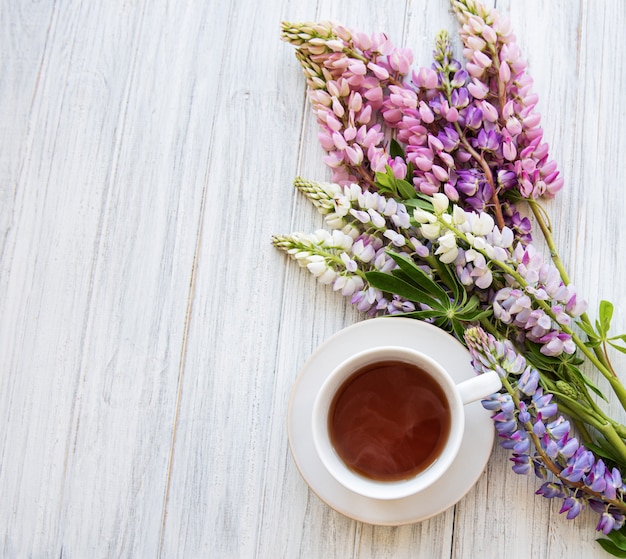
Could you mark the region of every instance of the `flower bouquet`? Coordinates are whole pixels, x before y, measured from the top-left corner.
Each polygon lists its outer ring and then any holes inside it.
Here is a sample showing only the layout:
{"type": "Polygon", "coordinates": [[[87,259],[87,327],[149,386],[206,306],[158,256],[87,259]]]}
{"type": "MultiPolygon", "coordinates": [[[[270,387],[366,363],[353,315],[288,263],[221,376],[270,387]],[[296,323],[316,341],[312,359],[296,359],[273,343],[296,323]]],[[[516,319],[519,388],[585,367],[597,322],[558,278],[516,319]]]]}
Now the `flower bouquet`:
{"type": "Polygon", "coordinates": [[[606,380],[625,410],[626,392],[606,353],[609,346],[626,353],[626,336],[610,333],[613,305],[602,300],[594,322],[586,314],[586,303],[571,283],[554,244],[550,222],[539,200],[553,198],[564,184],[543,137],[532,80],[508,22],[473,0],[450,0],[459,22],[465,65],[455,58],[445,30],[436,37],[432,67],[414,68],[411,50],[394,47],[385,34],[368,35],[328,22],[309,24],[282,23],[282,38],[293,45],[307,80],[309,98],[319,126],[319,139],[332,174],[330,184],[297,178],[294,184],[324,216],[329,229],[273,237],[273,243],[369,316],[399,315],[429,322],[455,335],[469,349],[476,372],[498,371],[504,388],[482,402],[491,415],[503,447],[511,451],[514,472],[535,475],[541,480],[537,494],[562,500],[561,513],[573,520],[586,506],[598,514],[597,530],[606,536],[597,541],[613,555],[626,557],[626,486],[621,478],[626,469],[626,426],[612,419],[598,402],[607,399],[580,367],[589,362],[606,380]],[[547,261],[533,244],[531,219],[531,214],[552,255],[547,261]]]}

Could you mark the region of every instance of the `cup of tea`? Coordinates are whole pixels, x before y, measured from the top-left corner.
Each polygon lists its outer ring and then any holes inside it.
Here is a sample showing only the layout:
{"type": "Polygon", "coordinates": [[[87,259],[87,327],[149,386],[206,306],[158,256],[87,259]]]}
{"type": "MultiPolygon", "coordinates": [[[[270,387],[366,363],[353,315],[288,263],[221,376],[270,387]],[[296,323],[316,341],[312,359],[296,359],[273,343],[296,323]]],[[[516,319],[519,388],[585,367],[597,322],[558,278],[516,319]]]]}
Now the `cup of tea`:
{"type": "Polygon", "coordinates": [[[446,370],[432,358],[418,351],[406,347],[382,346],[359,352],[339,364],[327,377],[314,400],[312,423],[314,447],[323,465],[340,484],[359,495],[384,500],[404,498],[424,490],[442,477],[455,460],[463,439],[465,422],[464,406],[492,394],[502,387],[496,371],[479,375],[457,384],[446,370]]]}

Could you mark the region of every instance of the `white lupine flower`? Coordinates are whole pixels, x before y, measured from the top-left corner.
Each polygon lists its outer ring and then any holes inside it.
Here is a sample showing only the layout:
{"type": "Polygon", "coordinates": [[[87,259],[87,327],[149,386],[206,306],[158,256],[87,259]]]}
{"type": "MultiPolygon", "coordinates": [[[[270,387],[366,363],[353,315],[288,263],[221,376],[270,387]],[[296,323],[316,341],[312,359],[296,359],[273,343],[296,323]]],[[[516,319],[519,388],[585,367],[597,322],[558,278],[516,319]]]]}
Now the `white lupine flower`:
{"type": "Polygon", "coordinates": [[[320,277],[326,272],[327,268],[325,260],[322,256],[316,255],[312,255],[308,258],[308,262],[306,265],[307,269],[316,277],[320,277]]]}
{"type": "Polygon", "coordinates": [[[480,288],[484,289],[488,288],[491,284],[493,280],[492,273],[489,268],[481,269],[475,268],[472,275],[479,269],[480,273],[474,281],[475,285],[480,288]]]}
{"type": "Polygon", "coordinates": [[[375,256],[376,252],[374,248],[371,243],[365,243],[361,238],[353,244],[352,249],[352,254],[362,262],[367,263],[371,261],[375,256]]]}
{"type": "Polygon", "coordinates": [[[435,253],[439,258],[441,262],[446,264],[454,262],[460,252],[456,244],[456,236],[451,232],[449,232],[438,239],[439,246],[435,253]]]}
{"type": "Polygon", "coordinates": [[[308,260],[311,255],[310,252],[300,251],[297,249],[291,249],[297,251],[295,252],[289,251],[289,252],[298,263],[299,265],[303,267],[307,266],[309,260],[308,260]]]}
{"type": "Polygon", "coordinates": [[[396,264],[394,260],[388,256],[384,250],[379,252],[374,260],[374,267],[379,271],[383,272],[387,272],[396,267],[396,264]]]}
{"type": "Polygon", "coordinates": [[[472,224],[472,232],[476,235],[486,235],[491,233],[495,225],[493,218],[487,213],[481,212],[478,217],[472,224]]]}
{"type": "Polygon", "coordinates": [[[465,251],[464,256],[466,262],[472,262],[475,260],[479,253],[475,250],[474,249],[470,249],[465,251]]]}
{"type": "Polygon", "coordinates": [[[350,237],[353,241],[361,234],[359,229],[352,224],[350,223],[346,223],[341,229],[341,230],[345,235],[350,237]]]}
{"type": "Polygon", "coordinates": [[[366,191],[361,194],[358,199],[358,202],[361,208],[366,210],[373,209],[378,209],[382,201],[384,204],[386,200],[379,195],[375,193],[370,191],[366,191]]]}
{"type": "Polygon", "coordinates": [[[420,208],[415,208],[413,211],[413,216],[416,221],[421,224],[433,223],[436,222],[436,217],[430,213],[420,208]]]}
{"type": "Polygon", "coordinates": [[[410,216],[406,211],[402,211],[401,208],[398,208],[398,212],[391,215],[391,220],[395,226],[399,228],[406,229],[410,228],[410,216]]]}
{"type": "Polygon", "coordinates": [[[342,296],[349,296],[353,294],[364,287],[364,282],[361,277],[352,275],[339,275],[335,280],[333,284],[333,290],[337,291],[341,290],[342,296]]]}
{"type": "Polygon", "coordinates": [[[325,272],[321,275],[317,277],[318,281],[323,284],[329,284],[333,282],[336,278],[338,274],[337,273],[336,271],[330,268],[327,268],[325,272]]]}
{"type": "Polygon", "coordinates": [[[346,269],[350,272],[355,272],[357,269],[357,264],[355,260],[351,259],[349,255],[345,252],[342,252],[340,256],[341,259],[344,264],[346,269]]]}
{"type": "Polygon", "coordinates": [[[435,240],[440,236],[441,227],[439,223],[424,223],[421,227],[421,232],[423,236],[427,239],[431,240],[435,240]]]}
{"type": "Polygon", "coordinates": [[[398,212],[399,206],[396,200],[392,198],[388,198],[386,202],[384,210],[381,212],[386,216],[392,216],[392,217],[398,212]]]}
{"type": "Polygon", "coordinates": [[[384,228],[386,225],[386,221],[384,217],[373,208],[369,208],[368,213],[374,226],[380,229],[384,228]]]}
{"type": "Polygon", "coordinates": [[[503,248],[508,248],[512,246],[514,239],[514,235],[513,231],[509,228],[505,226],[501,232],[498,228],[494,228],[492,235],[492,242],[493,244],[503,248]]]}
{"type": "Polygon", "coordinates": [[[472,244],[475,249],[480,250],[484,250],[488,246],[484,237],[475,237],[472,244]]]}
{"type": "Polygon", "coordinates": [[[457,205],[454,205],[452,214],[453,218],[453,222],[458,225],[461,225],[465,223],[467,219],[466,212],[461,208],[457,205]]]}
{"type": "Polygon", "coordinates": [[[370,222],[370,215],[365,211],[361,210],[351,209],[350,212],[351,215],[361,222],[365,224],[370,222]]]}
{"type": "Polygon", "coordinates": [[[344,187],[344,192],[352,201],[357,200],[362,193],[361,187],[357,184],[353,183],[348,186],[344,187]]]}
{"type": "Polygon", "coordinates": [[[339,196],[334,198],[334,208],[335,212],[338,216],[343,217],[347,215],[351,207],[351,203],[350,199],[346,196],[339,196]]]}
{"type": "Polygon", "coordinates": [[[447,209],[449,204],[449,199],[444,193],[438,192],[433,194],[432,199],[433,207],[436,214],[440,214],[444,213],[447,209]]]}
{"type": "Polygon", "coordinates": [[[397,247],[403,247],[406,243],[406,238],[402,235],[392,230],[387,229],[383,234],[383,236],[389,239],[393,245],[397,247]]]}
{"type": "Polygon", "coordinates": [[[326,215],[325,218],[325,222],[333,229],[342,229],[346,224],[345,219],[339,214],[334,212],[326,215]]]}
{"type": "Polygon", "coordinates": [[[352,247],[353,241],[352,237],[344,233],[340,230],[333,230],[332,236],[333,246],[339,248],[343,248],[344,250],[348,250],[352,247]]]}

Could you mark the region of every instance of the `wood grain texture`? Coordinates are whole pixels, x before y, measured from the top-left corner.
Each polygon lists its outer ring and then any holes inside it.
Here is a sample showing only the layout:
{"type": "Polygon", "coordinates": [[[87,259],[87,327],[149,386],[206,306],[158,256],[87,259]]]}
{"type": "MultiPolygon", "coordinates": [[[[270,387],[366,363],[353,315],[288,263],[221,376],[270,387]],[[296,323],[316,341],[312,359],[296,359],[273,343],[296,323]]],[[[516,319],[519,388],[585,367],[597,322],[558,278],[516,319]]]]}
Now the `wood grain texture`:
{"type": "MultiPolygon", "coordinates": [[[[0,11],[0,437],[0,558],[72,558],[94,557],[328,558],[605,557],[594,541],[595,518],[589,514],[571,522],[559,515],[559,505],[534,495],[536,481],[512,473],[504,450],[496,448],[482,477],[466,497],[452,509],[424,523],[394,528],[371,526],[350,520],[326,506],[302,481],[289,453],[285,423],[289,394],[299,369],[317,346],[340,329],[364,318],[340,297],[271,248],[271,234],[322,228],[322,219],[291,185],[295,176],[328,179],[303,79],[291,46],[280,41],[280,22],[331,19],[368,32],[386,31],[394,43],[412,48],[418,65],[429,64],[435,33],[448,28],[457,47],[456,24],[444,0],[345,1],[185,2],[111,0],[107,2],[5,0],[0,11]]],[[[626,72],[624,68],[626,8],[621,0],[489,1],[510,17],[534,81],[545,133],[567,185],[548,207],[563,258],[576,285],[589,301],[592,319],[602,297],[626,310],[626,293],[622,288],[625,199],[623,193],[626,72]]],[[[615,332],[626,331],[625,312],[614,317],[615,332]]],[[[626,371],[626,355],[614,355],[616,368],[626,371]]]]}

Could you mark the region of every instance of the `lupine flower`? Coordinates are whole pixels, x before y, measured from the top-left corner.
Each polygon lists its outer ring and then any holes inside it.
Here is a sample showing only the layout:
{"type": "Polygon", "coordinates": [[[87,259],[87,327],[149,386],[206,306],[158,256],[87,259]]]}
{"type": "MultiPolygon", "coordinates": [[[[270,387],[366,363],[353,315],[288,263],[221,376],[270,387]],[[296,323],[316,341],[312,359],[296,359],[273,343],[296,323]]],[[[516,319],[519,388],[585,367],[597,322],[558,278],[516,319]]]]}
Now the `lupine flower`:
{"type": "Polygon", "coordinates": [[[287,236],[274,236],[273,245],[286,252],[302,266],[307,268],[322,284],[332,284],[333,289],[350,298],[351,302],[361,311],[371,315],[408,313],[415,310],[414,304],[392,294],[386,294],[366,284],[364,273],[372,270],[388,272],[397,267],[388,250],[405,252],[417,258],[428,256],[429,250],[420,239],[417,229],[412,226],[408,211],[403,204],[374,192],[363,191],[355,184],[342,186],[334,183],[316,183],[298,178],[294,183],[297,189],[306,195],[324,216],[326,221],[332,228],[332,232],[319,230],[309,235],[298,233],[287,236]]]}
{"type": "Polygon", "coordinates": [[[375,113],[381,108],[385,90],[408,73],[412,62],[412,53],[407,49],[395,48],[384,34],[379,33],[369,36],[329,22],[317,24],[293,24],[284,22],[282,26],[282,38],[297,47],[296,54],[303,68],[309,87],[309,98],[320,126],[319,139],[322,146],[327,152],[324,161],[333,171],[332,180],[340,184],[350,184],[362,178],[373,185],[373,172],[385,172],[385,166],[390,165],[399,175],[405,163],[389,156],[382,143],[384,136],[380,124],[376,123],[375,113]]]}
{"type": "Polygon", "coordinates": [[[626,509],[624,495],[626,490],[620,472],[614,467],[610,472],[605,463],[582,445],[572,433],[569,421],[559,414],[557,406],[551,403],[552,395],[545,393],[539,385],[539,374],[514,347],[509,340],[501,341],[479,328],[471,328],[466,331],[465,338],[472,357],[474,367],[479,374],[495,369],[503,380],[503,393],[497,393],[483,401],[483,406],[493,413],[492,417],[503,447],[512,451],[512,468],[516,473],[524,475],[534,472],[543,482],[536,493],[550,499],[555,498],[564,499],[560,510],[569,520],[577,517],[586,505],[600,514],[597,529],[605,534],[624,525],[626,509]]]}
{"type": "Polygon", "coordinates": [[[537,96],[531,92],[532,79],[526,72],[526,66],[508,21],[501,18],[496,10],[489,10],[473,0],[451,0],[452,6],[462,26],[460,32],[465,47],[463,53],[467,60],[466,69],[475,80],[472,90],[483,98],[488,96],[498,100],[498,125],[500,137],[500,149],[490,149],[500,157],[499,167],[515,173],[517,177],[516,188],[522,196],[529,198],[551,198],[563,187],[563,180],[556,167],[556,163],[548,158],[548,145],[542,141],[543,132],[539,125],[540,117],[536,110],[537,96]]]}

